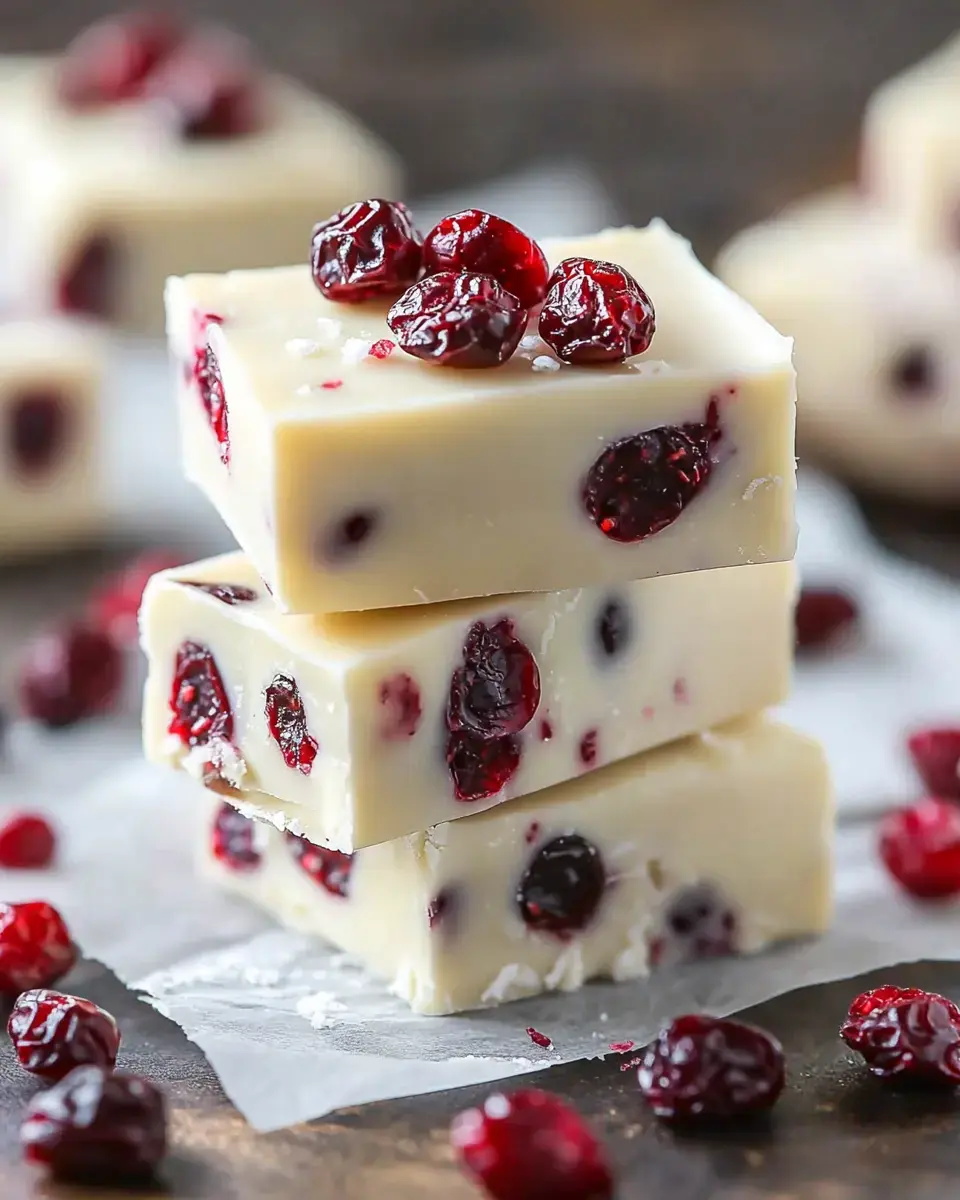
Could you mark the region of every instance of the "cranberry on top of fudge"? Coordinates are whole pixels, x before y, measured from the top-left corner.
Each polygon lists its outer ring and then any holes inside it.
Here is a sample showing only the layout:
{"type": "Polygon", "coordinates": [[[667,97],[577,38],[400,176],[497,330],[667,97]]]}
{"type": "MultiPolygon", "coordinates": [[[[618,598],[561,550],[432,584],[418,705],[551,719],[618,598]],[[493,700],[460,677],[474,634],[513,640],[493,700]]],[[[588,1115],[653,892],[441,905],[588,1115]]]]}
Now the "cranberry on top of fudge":
{"type": "Polygon", "coordinates": [[[386,318],[401,350],[431,364],[473,368],[499,366],[514,354],[532,318],[538,317],[539,338],[564,362],[582,365],[621,362],[648,349],[655,330],[655,313],[650,299],[630,273],[616,264],[582,257],[565,258],[551,274],[541,246],[509,221],[479,209],[467,209],[444,218],[422,238],[405,204],[373,198],[350,205],[314,227],[310,260],[315,285],[329,300],[358,304],[374,297],[397,297],[386,318]]]}

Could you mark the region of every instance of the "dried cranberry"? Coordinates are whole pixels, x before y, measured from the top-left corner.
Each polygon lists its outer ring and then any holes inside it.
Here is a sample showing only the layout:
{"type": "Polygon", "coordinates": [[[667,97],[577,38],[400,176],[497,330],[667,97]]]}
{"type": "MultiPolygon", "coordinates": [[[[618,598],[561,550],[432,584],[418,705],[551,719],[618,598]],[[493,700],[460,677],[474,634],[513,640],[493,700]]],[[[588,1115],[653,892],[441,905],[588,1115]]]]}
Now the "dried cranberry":
{"type": "Polygon", "coordinates": [[[401,672],[381,682],[379,688],[379,703],[385,711],[380,726],[380,735],[386,740],[401,740],[412,736],[416,733],[422,714],[422,707],[420,691],[414,679],[408,674],[401,672]]]}
{"type": "Polygon", "coordinates": [[[91,1064],[112,1069],[115,1064],[120,1043],[120,1034],[113,1016],[87,999],[43,989],[30,989],[19,996],[9,1017],[7,1029],[21,1066],[29,1072],[50,1079],[60,1079],[80,1064],[91,1064]]]}
{"type": "Polygon", "coordinates": [[[630,273],[613,263],[574,256],[561,262],[550,277],[538,327],[540,336],[561,360],[579,365],[613,363],[641,353],[649,347],[655,331],[655,313],[650,299],[630,273]]]}
{"type": "Polygon", "coordinates": [[[387,321],[401,349],[413,356],[433,364],[465,368],[487,368],[502,364],[514,353],[526,328],[528,313],[516,298],[491,277],[478,274],[444,272],[426,278],[410,287],[390,308],[387,321]]]}
{"type": "Polygon", "coordinates": [[[922,399],[934,393],[938,382],[934,358],[929,348],[922,345],[908,347],[895,359],[890,370],[890,377],[893,388],[898,396],[912,399],[922,399]]]}
{"type": "Polygon", "coordinates": [[[913,764],[928,791],[939,798],[960,799],[960,727],[942,727],[918,731],[909,737],[907,745],[913,764]]]}
{"type": "Polygon", "coordinates": [[[553,1043],[551,1038],[532,1027],[527,1027],[526,1032],[531,1041],[536,1045],[545,1049],[549,1049],[553,1047],[553,1043]]]}
{"type": "Polygon", "coordinates": [[[541,719],[539,726],[539,736],[541,741],[547,742],[551,740],[553,736],[553,725],[549,719],[541,719]]]}
{"type": "Polygon", "coordinates": [[[606,448],[591,466],[582,483],[582,501],[585,511],[605,536],[620,543],[638,542],[670,526],[708,484],[713,465],[709,452],[721,436],[715,402],[711,402],[706,423],[658,427],[613,443],[606,448]]]}
{"type": "Polygon", "coordinates": [[[524,308],[533,308],[542,301],[546,293],[549,270],[545,255],[536,242],[509,221],[480,209],[468,209],[444,218],[425,236],[423,248],[423,267],[426,275],[466,272],[491,276],[507,291],[517,298],[524,308]]]}
{"type": "Polygon", "coordinates": [[[43,816],[29,813],[20,813],[8,818],[0,828],[0,867],[7,869],[37,869],[49,866],[53,860],[56,846],[55,834],[49,823],[43,816]]]}
{"type": "Polygon", "coordinates": [[[233,716],[219,671],[210,650],[199,643],[184,641],[177,651],[169,704],[173,716],[167,731],[178,737],[184,745],[196,746],[218,741],[230,741],[233,733],[233,716]]]}
{"type": "Polygon", "coordinates": [[[478,620],[469,630],[462,649],[463,665],[455,670],[452,677],[447,710],[447,728],[452,731],[467,731],[483,737],[494,738],[520,732],[531,721],[537,710],[540,698],[540,679],[536,661],[528,648],[516,635],[513,622],[505,618],[489,626],[478,620]]]}
{"type": "Polygon", "coordinates": [[[584,734],[579,744],[578,751],[579,757],[581,764],[587,767],[591,767],[595,765],[598,751],[598,730],[592,729],[584,734]]]}
{"type": "Polygon", "coordinates": [[[348,897],[353,856],[348,854],[315,845],[305,838],[288,832],[286,836],[292,854],[302,869],[318,884],[332,895],[343,898],[348,897]]]}
{"type": "Polygon", "coordinates": [[[211,831],[211,851],[214,857],[232,870],[245,871],[256,869],[261,864],[262,856],[257,848],[255,821],[241,814],[228,803],[223,803],[216,813],[211,831]]]}
{"type": "Polygon", "coordinates": [[[265,713],[270,733],[280,749],[285,765],[305,775],[310,774],[319,749],[318,741],[309,733],[304,706],[296,680],[279,672],[265,691],[265,713]]]}
{"type": "Polygon", "coordinates": [[[379,515],[374,511],[358,511],[349,514],[337,523],[324,538],[320,557],[335,564],[355,554],[359,546],[371,536],[379,522],[379,515]]]}
{"type": "Polygon", "coordinates": [[[72,968],[76,960],[76,952],[66,925],[58,911],[46,902],[34,901],[18,904],[0,903],[0,995],[14,997],[25,990],[48,986],[56,982],[72,968]]]}
{"type": "Polygon", "coordinates": [[[697,884],[682,889],[669,901],[664,912],[661,925],[650,944],[650,960],[655,965],[671,965],[707,958],[731,955],[737,952],[737,920],[734,913],[711,885],[697,884]]]}
{"type": "Polygon", "coordinates": [[[156,11],[124,14],[99,21],[82,32],[68,47],[61,61],[57,83],[58,96],[62,103],[79,108],[115,103],[137,96],[148,77],[177,46],[183,37],[183,31],[168,14],[156,11]]]}
{"type": "Polygon", "coordinates": [[[81,247],[60,279],[56,306],[63,312],[83,314],[107,320],[116,316],[116,279],[119,267],[117,246],[106,234],[98,234],[88,239],[81,247]]]}
{"type": "Polygon", "coordinates": [[[150,578],[161,571],[181,565],[182,557],[170,551],[160,550],[147,552],[133,560],[116,576],[108,579],[106,586],[94,595],[88,608],[92,623],[104,630],[120,645],[131,645],[137,638],[137,619],[145,588],[150,578]]]}
{"type": "Polygon", "coordinates": [[[528,864],[517,886],[516,901],[523,921],[530,929],[564,938],[589,926],[598,911],[606,889],[607,879],[603,861],[598,848],[580,835],[568,834],[554,838],[539,849],[528,864]]]}
{"type": "Polygon", "coordinates": [[[390,339],[384,338],[376,341],[372,344],[369,352],[369,356],[380,361],[387,359],[393,352],[396,348],[396,344],[390,339]]]}
{"type": "Polygon", "coordinates": [[[246,586],[232,583],[216,583],[179,580],[182,585],[201,591],[228,606],[237,606],[242,604],[255,602],[260,599],[258,591],[246,586]]]}
{"type": "Polygon", "coordinates": [[[451,1142],[456,1155],[469,1174],[478,1181],[495,1200],[609,1200],[614,1190],[613,1178],[601,1146],[579,1115],[555,1096],[531,1088],[507,1094],[495,1093],[488,1097],[481,1108],[473,1108],[457,1114],[451,1126],[451,1142]]]}
{"type": "Polygon", "coordinates": [[[940,899],[960,894],[960,809],[954,804],[935,798],[927,798],[913,806],[887,814],[881,822],[879,832],[879,850],[881,858],[890,873],[907,892],[920,899],[940,899]]]}
{"type": "Polygon", "coordinates": [[[194,379],[211,429],[218,443],[221,462],[228,467],[230,460],[230,446],[227,408],[219,365],[213,350],[208,345],[196,350],[194,366],[194,379]]]}
{"type": "Polygon", "coordinates": [[[876,991],[893,994],[885,1004],[886,997],[868,993],[854,1001],[848,1018],[841,1028],[840,1035],[850,1047],[860,1053],[874,1074],[884,1079],[899,1078],[954,1087],[960,1084],[960,1011],[952,1002],[937,994],[911,989],[884,988],[876,991]]]}
{"type": "Polygon", "coordinates": [[[147,82],[144,93],[149,100],[161,102],[171,110],[175,126],[180,136],[190,141],[227,139],[253,133],[265,123],[264,96],[258,74],[249,60],[246,46],[237,38],[222,34],[209,34],[186,41],[160,65],[147,82]]]}
{"type": "Polygon", "coordinates": [[[692,1014],[679,1017],[661,1031],[645,1050],[638,1074],[640,1091],[657,1116],[672,1119],[733,1116],[768,1109],[777,1101],[785,1082],[785,1065],[783,1051],[778,1041],[766,1031],[738,1021],[692,1014]]]}
{"type": "Polygon", "coordinates": [[[618,656],[629,643],[632,633],[632,619],[629,607],[620,598],[612,597],[604,602],[596,619],[595,632],[598,645],[603,655],[609,659],[618,656]]]}
{"type": "Polygon", "coordinates": [[[428,926],[432,931],[443,925],[446,929],[450,927],[451,923],[456,917],[460,902],[458,890],[446,886],[437,893],[430,901],[427,908],[428,926]]]}
{"type": "Polygon", "coordinates": [[[137,1179],[149,1176],[166,1153],[166,1113],[163,1095],[153,1083],[137,1076],[112,1073],[99,1066],[85,1065],[76,1068],[55,1086],[32,1097],[19,1133],[26,1160],[47,1166],[55,1178],[84,1180],[137,1179]]]}
{"type": "Polygon", "coordinates": [[[458,801],[472,802],[497,795],[520,766],[521,752],[519,739],[512,735],[496,738],[488,738],[466,731],[448,733],[446,752],[446,760],[454,787],[454,796],[458,801]]]}
{"type": "Polygon", "coordinates": [[[62,453],[69,437],[70,413],[62,396],[54,392],[29,391],[18,394],[10,403],[7,410],[8,440],[12,459],[19,474],[26,478],[33,478],[50,470],[62,453]]]}
{"type": "Polygon", "coordinates": [[[795,611],[796,646],[798,650],[809,650],[822,647],[831,643],[856,623],[859,617],[858,605],[846,592],[833,588],[804,587],[801,591],[795,611]]]}
{"type": "Polygon", "coordinates": [[[359,303],[375,297],[398,296],[419,277],[422,254],[422,239],[414,225],[411,213],[403,203],[381,199],[371,199],[350,204],[314,227],[311,245],[311,268],[315,284],[328,299],[345,303],[359,303]]]}
{"type": "Polygon", "coordinates": [[[50,727],[64,727],[110,708],[117,699],[123,679],[122,655],[116,643],[105,633],[84,624],[71,624],[42,634],[30,643],[20,667],[19,688],[21,703],[25,715],[50,727]]]}

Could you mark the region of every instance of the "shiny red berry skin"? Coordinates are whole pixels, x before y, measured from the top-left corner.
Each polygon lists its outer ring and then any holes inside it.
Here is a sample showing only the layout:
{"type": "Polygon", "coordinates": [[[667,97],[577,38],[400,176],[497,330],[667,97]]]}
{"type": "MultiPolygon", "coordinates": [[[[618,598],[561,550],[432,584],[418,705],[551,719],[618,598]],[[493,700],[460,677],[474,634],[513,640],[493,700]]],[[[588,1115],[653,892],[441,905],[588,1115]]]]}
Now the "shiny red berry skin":
{"type": "Polygon", "coordinates": [[[901,989],[885,987],[860,996],[853,1002],[847,1019],[839,1030],[841,1038],[863,1057],[873,1074],[885,1079],[908,1079],[929,1084],[955,1087],[960,1084],[960,1011],[954,1003],[942,996],[917,989],[901,989]]]}
{"type": "Polygon", "coordinates": [[[154,11],[123,14],[99,21],[87,28],[69,45],[62,58],[57,79],[57,90],[60,101],[70,107],[85,108],[121,102],[138,96],[153,71],[178,47],[184,35],[181,27],[165,13],[154,11]]]}
{"type": "Polygon", "coordinates": [[[608,880],[603,858],[595,845],[580,835],[571,833],[556,837],[539,847],[529,862],[517,886],[516,903],[522,921],[531,930],[567,940],[590,925],[598,913],[607,888],[608,880]]]}
{"type": "Polygon", "coordinates": [[[452,1122],[450,1136],[455,1155],[464,1168],[494,1200],[608,1200],[614,1193],[613,1177],[602,1146],[579,1115],[557,1097],[535,1089],[489,1095],[482,1107],[461,1111],[452,1122]]]}
{"type": "Polygon", "coordinates": [[[310,774],[319,750],[319,743],[309,733],[304,705],[296,682],[292,677],[278,673],[265,691],[265,714],[270,734],[279,748],[286,766],[306,776],[310,774]]]}
{"type": "Polygon", "coordinates": [[[179,565],[184,559],[172,551],[157,550],[146,552],[133,560],[117,574],[108,579],[105,586],[93,596],[88,609],[92,625],[103,630],[119,645],[133,645],[137,638],[137,619],[147,581],[156,573],[179,565]]]}
{"type": "Polygon", "coordinates": [[[115,1074],[96,1065],[79,1066],[49,1089],[35,1094],[29,1102],[19,1136],[26,1160],[45,1166],[56,1179],[98,1182],[133,1180],[149,1178],[167,1151],[167,1122],[164,1096],[152,1082],[134,1075],[115,1074]]]}
{"type": "Polygon", "coordinates": [[[56,837],[50,824],[41,814],[19,813],[8,818],[0,828],[0,869],[41,869],[49,866],[54,858],[56,847],[56,837]]]}
{"type": "Polygon", "coordinates": [[[737,1021],[692,1014],[679,1017],[661,1031],[644,1052],[637,1076],[641,1093],[658,1117],[672,1120],[729,1117],[770,1109],[777,1100],[785,1084],[785,1063],[782,1047],[772,1035],[757,1027],[737,1021]]]}
{"type": "Polygon", "coordinates": [[[502,364],[515,352],[526,327],[528,311],[490,275],[445,272],[428,277],[410,287],[389,310],[387,322],[403,352],[435,365],[474,369],[494,367],[502,364]]]}
{"type": "Polygon", "coordinates": [[[519,767],[521,756],[520,740],[513,735],[490,739],[468,731],[457,731],[448,733],[446,748],[446,760],[456,800],[468,803],[495,796],[500,792],[519,767]]]}
{"type": "Polygon", "coordinates": [[[652,302],[630,273],[615,263],[579,257],[563,260],[550,276],[538,326],[539,335],[562,361],[578,365],[595,365],[621,362],[648,349],[655,332],[655,316],[652,302]]]}
{"type": "Polygon", "coordinates": [[[77,954],[65,922],[57,910],[46,902],[33,901],[18,904],[0,903],[0,996],[15,997],[25,990],[50,986],[69,972],[76,962],[77,954]]]}
{"type": "Polygon", "coordinates": [[[537,243],[509,221],[479,209],[468,209],[443,218],[425,237],[423,248],[423,265],[425,276],[448,272],[490,275],[507,291],[517,298],[523,307],[529,309],[539,304],[546,294],[549,269],[545,255],[537,243]]]}
{"type": "Polygon", "coordinates": [[[167,731],[178,737],[183,744],[191,747],[219,741],[230,741],[233,734],[233,716],[220,673],[212,654],[204,645],[188,641],[181,644],[177,652],[169,702],[172,718],[167,731]]]}
{"type": "Polygon", "coordinates": [[[65,727],[110,709],[118,698],[123,680],[123,659],[119,647],[105,632],[82,623],[74,623],[42,634],[30,643],[20,666],[19,691],[22,710],[26,716],[52,728],[65,727]]]}
{"type": "Polygon", "coordinates": [[[888,813],[879,824],[879,854],[888,871],[907,892],[920,899],[941,899],[960,894],[960,809],[955,804],[935,798],[926,798],[914,806],[888,813]]]}
{"type": "Polygon", "coordinates": [[[89,1000],[47,989],[32,989],[22,993],[17,999],[7,1023],[7,1030],[21,1066],[29,1072],[48,1079],[61,1079],[78,1065],[91,1064],[109,1069],[114,1068],[120,1044],[119,1030],[113,1016],[89,1000]]]}
{"type": "Polygon", "coordinates": [[[293,856],[303,871],[328,893],[333,896],[345,899],[349,896],[350,877],[353,863],[353,855],[318,846],[303,837],[288,832],[286,836],[288,845],[293,856]]]}
{"type": "Polygon", "coordinates": [[[513,622],[505,618],[491,625],[477,620],[468,632],[462,649],[463,663],[453,674],[448,701],[447,726],[450,731],[464,730],[489,738],[518,733],[527,726],[537,711],[541,692],[539,671],[533,654],[517,636],[513,622]]]}
{"type": "Polygon", "coordinates": [[[414,225],[411,213],[403,203],[382,199],[371,199],[350,204],[314,227],[311,244],[311,269],[315,285],[328,299],[342,303],[361,303],[374,298],[398,296],[419,278],[422,255],[422,238],[414,225]]]}
{"type": "Polygon", "coordinates": [[[921,730],[908,737],[907,746],[913,765],[929,793],[938,797],[960,800],[960,727],[944,727],[921,730]]]}
{"type": "Polygon", "coordinates": [[[859,618],[859,608],[851,596],[837,588],[817,587],[806,587],[801,590],[795,610],[795,626],[796,646],[798,651],[809,651],[824,648],[835,642],[845,633],[855,626],[859,618]]]}
{"type": "Polygon", "coordinates": [[[252,819],[244,816],[225,801],[217,811],[211,828],[210,847],[213,857],[231,870],[244,872],[254,870],[261,865],[262,856],[257,846],[256,825],[252,819]]]}

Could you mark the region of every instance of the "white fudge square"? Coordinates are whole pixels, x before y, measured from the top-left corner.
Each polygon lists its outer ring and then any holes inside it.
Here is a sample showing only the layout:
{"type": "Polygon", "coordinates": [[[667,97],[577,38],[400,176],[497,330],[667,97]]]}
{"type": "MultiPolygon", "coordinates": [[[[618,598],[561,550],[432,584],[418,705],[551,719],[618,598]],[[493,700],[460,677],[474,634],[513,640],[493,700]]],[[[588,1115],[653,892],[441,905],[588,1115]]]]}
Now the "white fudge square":
{"type": "Polygon", "coordinates": [[[59,307],[65,279],[83,260],[98,279],[89,288],[105,295],[97,313],[139,334],[162,332],[162,288],[166,275],[192,270],[218,271],[300,261],[307,256],[313,222],[362,195],[397,192],[400,177],[394,157],[354,119],[289,79],[264,77],[267,119],[263,128],[243,136],[190,142],[177,137],[145,101],[131,101],[78,111],[62,106],[56,95],[57,58],[0,58],[0,155],[2,159],[6,266],[21,306],[41,311],[59,307]]]}
{"type": "Polygon", "coordinates": [[[141,615],[143,645],[150,662],[143,721],[146,756],[234,789],[232,798],[271,819],[288,810],[313,842],[349,851],[468,815],[731,718],[782,702],[788,694],[792,664],[795,575],[791,562],[695,573],[605,587],[312,618],[280,614],[248,560],[235,554],[163,572],[148,584],[141,615]],[[527,702],[511,683],[492,690],[500,707],[525,704],[522,728],[511,738],[490,738],[481,707],[489,697],[464,694],[474,722],[465,734],[449,728],[451,696],[469,669],[474,687],[502,672],[512,650],[536,669],[537,686],[527,702]],[[211,673],[216,673],[232,726],[212,725],[193,735],[194,717],[207,715],[211,673]],[[269,712],[280,701],[279,713],[300,723],[285,732],[269,712]],[[169,732],[181,711],[188,714],[187,731],[169,732]],[[187,669],[184,646],[196,647],[187,669]]]}
{"type": "Polygon", "coordinates": [[[84,323],[49,319],[0,321],[0,558],[30,556],[71,546],[100,532],[104,522],[100,420],[100,407],[106,348],[100,332],[84,323]]]}
{"type": "Polygon", "coordinates": [[[864,487],[921,499],[954,501],[960,498],[960,479],[956,467],[960,453],[960,262],[918,250],[899,221],[851,192],[839,189],[792,206],[775,219],[742,232],[721,252],[716,271],[782,331],[795,338],[800,388],[798,435],[800,447],[864,487]]]}
{"type": "MultiPolygon", "coordinates": [[[[384,304],[347,305],[330,302],[315,288],[307,266],[170,280],[167,289],[168,333],[178,369],[185,472],[211,499],[285,611],[315,613],[398,606],[517,591],[546,591],[723,566],[788,559],[794,554],[794,378],[790,343],[699,265],[687,243],[656,221],[645,230],[611,230],[592,237],[544,243],[551,263],[579,254],[626,266],[650,295],[657,313],[657,331],[649,351],[617,366],[542,369],[546,346],[528,343],[502,367],[475,371],[437,367],[377,344],[390,337],[384,304]],[[671,523],[632,543],[612,539],[584,498],[600,462],[649,439],[666,459],[678,429],[719,435],[706,452],[702,478],[671,523]],[[222,376],[226,429],[212,430],[193,367],[208,338],[222,376]]],[[[645,501],[678,486],[666,465],[654,480],[649,467],[631,466],[620,485],[645,501]]]]}
{"type": "Polygon", "coordinates": [[[867,105],[863,133],[863,168],[865,185],[869,192],[900,221],[914,242],[922,249],[955,252],[960,249],[960,35],[956,36],[927,58],[880,86],[867,105]]]}
{"type": "Polygon", "coordinates": [[[625,980],[646,974],[651,965],[724,952],[753,953],[778,940],[823,932],[831,917],[832,798],[828,771],[820,747],[792,730],[755,718],[649,752],[503,807],[346,856],[315,848],[271,826],[248,824],[227,804],[214,815],[221,858],[213,857],[211,840],[202,848],[208,867],[221,882],[296,929],[318,935],[361,959],[418,1012],[445,1013],[491,1005],[548,990],[572,991],[596,976],[625,980]]]}

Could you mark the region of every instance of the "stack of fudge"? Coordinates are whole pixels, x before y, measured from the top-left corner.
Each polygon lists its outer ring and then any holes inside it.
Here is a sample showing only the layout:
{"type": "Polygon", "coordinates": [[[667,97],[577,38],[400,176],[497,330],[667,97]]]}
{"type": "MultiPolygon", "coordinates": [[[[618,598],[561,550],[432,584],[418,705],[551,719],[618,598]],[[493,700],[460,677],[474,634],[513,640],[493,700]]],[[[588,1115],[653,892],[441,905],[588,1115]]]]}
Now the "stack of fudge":
{"type": "Polygon", "coordinates": [[[99,400],[109,349],[103,327],[112,325],[132,334],[160,334],[163,326],[161,295],[164,278],[173,271],[266,265],[299,256],[305,226],[320,205],[336,207],[363,190],[396,188],[399,174],[391,154],[353,120],[301,87],[263,71],[243,43],[222,31],[193,28],[162,14],[134,14],[101,21],[82,32],[61,56],[0,58],[0,158],[3,164],[3,281],[5,302],[18,317],[0,322],[0,498],[0,557],[44,551],[101,533],[105,522],[99,400]]]}
{"type": "Polygon", "coordinates": [[[763,715],[788,692],[793,648],[795,379],[789,342],[699,264],[687,243],[660,224],[538,245],[506,221],[474,209],[444,219],[423,239],[402,204],[377,199],[352,205],[315,227],[309,263],[170,279],[165,295],[187,473],[215,505],[244,551],[160,573],[148,584],[140,619],[149,668],[143,724],[147,757],[196,777],[202,860],[215,878],[296,929],[316,934],[358,958],[421,1013],[449,1013],[582,984],[595,976],[624,980],[690,957],[757,951],[775,941],[822,931],[830,916],[831,787],[820,747],[763,715]]]}
{"type": "Polygon", "coordinates": [[[861,187],[834,190],[791,206],[774,219],[740,233],[720,254],[718,273],[782,331],[795,337],[801,386],[799,438],[818,458],[862,486],[920,500],[956,503],[960,498],[960,181],[960,35],[924,61],[884,84],[868,104],[863,130],[861,187]]]}

